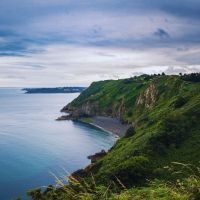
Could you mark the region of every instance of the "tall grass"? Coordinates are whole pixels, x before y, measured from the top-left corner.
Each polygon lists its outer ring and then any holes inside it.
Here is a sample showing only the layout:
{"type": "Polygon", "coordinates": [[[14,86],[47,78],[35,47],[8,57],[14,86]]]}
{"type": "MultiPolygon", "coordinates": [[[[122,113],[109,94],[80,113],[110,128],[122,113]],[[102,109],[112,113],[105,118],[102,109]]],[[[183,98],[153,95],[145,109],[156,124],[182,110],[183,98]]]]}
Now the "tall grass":
{"type": "Polygon", "coordinates": [[[116,176],[116,183],[111,182],[106,186],[97,184],[92,174],[89,181],[83,180],[79,180],[71,176],[62,178],[62,179],[55,176],[56,182],[56,187],[50,186],[46,187],[45,191],[38,189],[28,192],[28,195],[34,200],[200,200],[200,167],[189,164],[185,164],[181,163],[173,162],[170,166],[166,166],[165,169],[176,177],[178,177],[175,182],[171,182],[162,180],[157,180],[149,181],[148,185],[144,187],[126,188],[120,180],[116,176]],[[65,182],[69,182],[68,186],[65,182]]]}

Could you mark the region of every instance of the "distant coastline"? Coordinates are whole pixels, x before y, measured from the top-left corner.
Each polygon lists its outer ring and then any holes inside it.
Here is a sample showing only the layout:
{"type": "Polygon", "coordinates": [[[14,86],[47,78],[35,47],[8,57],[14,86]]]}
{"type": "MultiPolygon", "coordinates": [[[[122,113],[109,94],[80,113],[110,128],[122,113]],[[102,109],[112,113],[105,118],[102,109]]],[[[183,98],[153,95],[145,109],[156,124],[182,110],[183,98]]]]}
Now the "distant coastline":
{"type": "Polygon", "coordinates": [[[85,87],[57,87],[53,88],[24,88],[21,90],[25,91],[26,94],[43,93],[79,93],[85,90],[87,88],[85,87]]]}

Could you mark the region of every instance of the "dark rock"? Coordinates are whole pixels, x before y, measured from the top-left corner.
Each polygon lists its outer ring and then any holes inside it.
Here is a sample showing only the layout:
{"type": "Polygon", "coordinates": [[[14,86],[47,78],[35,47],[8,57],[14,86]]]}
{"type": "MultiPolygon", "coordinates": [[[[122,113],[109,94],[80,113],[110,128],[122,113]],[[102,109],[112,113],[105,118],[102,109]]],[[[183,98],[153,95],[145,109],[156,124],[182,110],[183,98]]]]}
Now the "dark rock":
{"type": "Polygon", "coordinates": [[[55,120],[57,121],[70,120],[71,120],[71,116],[69,115],[64,115],[59,117],[55,120]]]}
{"type": "Polygon", "coordinates": [[[82,177],[86,176],[87,174],[85,170],[86,169],[80,169],[74,172],[69,176],[69,180],[75,180],[73,179],[80,181],[82,177]]]}
{"type": "Polygon", "coordinates": [[[92,160],[91,161],[91,163],[95,163],[96,162],[107,154],[105,150],[101,150],[103,151],[97,153],[93,155],[88,156],[88,159],[92,160]]]}
{"type": "Polygon", "coordinates": [[[94,165],[95,164],[91,164],[87,166],[85,167],[87,168],[79,169],[71,174],[69,177],[69,180],[74,180],[81,181],[84,177],[88,176],[90,172],[94,165]]]}

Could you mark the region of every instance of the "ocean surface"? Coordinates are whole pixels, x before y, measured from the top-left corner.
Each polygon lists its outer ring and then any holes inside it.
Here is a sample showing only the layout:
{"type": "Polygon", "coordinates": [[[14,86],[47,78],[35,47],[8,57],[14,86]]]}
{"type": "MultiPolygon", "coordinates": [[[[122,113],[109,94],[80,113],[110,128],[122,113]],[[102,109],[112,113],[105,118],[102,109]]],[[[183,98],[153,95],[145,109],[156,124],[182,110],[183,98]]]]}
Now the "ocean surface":
{"type": "Polygon", "coordinates": [[[56,184],[55,175],[61,178],[69,173],[85,166],[91,162],[86,157],[103,149],[108,149],[113,145],[116,140],[114,136],[103,131],[95,128],[89,125],[70,121],[54,121],[60,115],[59,111],[62,107],[75,98],[79,94],[24,94],[21,89],[11,88],[1,88],[0,91],[0,200],[9,200],[20,196],[26,199],[25,195],[27,190],[38,187],[44,187],[50,184],[56,184]]]}

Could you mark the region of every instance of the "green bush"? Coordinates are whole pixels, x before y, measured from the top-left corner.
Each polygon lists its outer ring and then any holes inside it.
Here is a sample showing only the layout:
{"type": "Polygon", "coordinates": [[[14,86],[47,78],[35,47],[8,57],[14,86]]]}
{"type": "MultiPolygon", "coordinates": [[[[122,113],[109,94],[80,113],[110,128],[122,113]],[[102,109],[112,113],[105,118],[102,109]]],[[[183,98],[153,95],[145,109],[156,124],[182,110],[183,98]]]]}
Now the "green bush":
{"type": "Polygon", "coordinates": [[[135,185],[139,185],[145,182],[145,179],[150,176],[152,170],[150,166],[151,166],[149,161],[147,157],[143,156],[136,156],[128,159],[122,163],[120,163],[113,169],[112,174],[114,177],[114,181],[116,177],[118,179],[126,186],[135,185]]]}
{"type": "Polygon", "coordinates": [[[135,134],[135,130],[134,126],[130,126],[126,132],[124,137],[127,138],[131,137],[135,134]]]}
{"type": "Polygon", "coordinates": [[[162,125],[162,126],[157,134],[153,136],[149,139],[150,148],[152,148],[153,152],[158,152],[161,154],[165,153],[166,152],[168,147],[171,146],[178,148],[184,140],[188,137],[189,137],[189,132],[192,127],[195,127],[197,120],[194,115],[192,119],[188,116],[182,115],[169,115],[163,120],[162,125]]]}
{"type": "Polygon", "coordinates": [[[179,96],[175,102],[174,105],[175,108],[179,108],[183,106],[187,101],[186,98],[185,98],[181,96],[179,96]]]}

